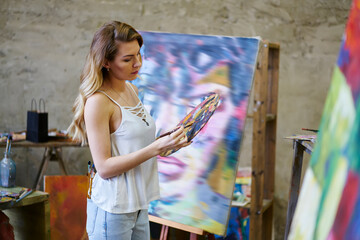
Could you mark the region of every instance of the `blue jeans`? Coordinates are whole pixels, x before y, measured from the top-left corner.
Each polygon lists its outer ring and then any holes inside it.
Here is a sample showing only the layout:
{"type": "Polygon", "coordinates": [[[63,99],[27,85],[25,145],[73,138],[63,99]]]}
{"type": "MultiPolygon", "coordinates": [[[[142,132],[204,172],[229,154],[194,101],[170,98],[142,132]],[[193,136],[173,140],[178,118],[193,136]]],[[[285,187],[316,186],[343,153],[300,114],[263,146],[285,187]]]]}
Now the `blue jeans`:
{"type": "Polygon", "coordinates": [[[148,213],[147,209],[143,209],[132,213],[116,214],[110,213],[99,208],[90,200],[92,199],[87,199],[87,213],[86,230],[89,236],[89,240],[150,240],[150,233],[149,224],[148,213]]]}

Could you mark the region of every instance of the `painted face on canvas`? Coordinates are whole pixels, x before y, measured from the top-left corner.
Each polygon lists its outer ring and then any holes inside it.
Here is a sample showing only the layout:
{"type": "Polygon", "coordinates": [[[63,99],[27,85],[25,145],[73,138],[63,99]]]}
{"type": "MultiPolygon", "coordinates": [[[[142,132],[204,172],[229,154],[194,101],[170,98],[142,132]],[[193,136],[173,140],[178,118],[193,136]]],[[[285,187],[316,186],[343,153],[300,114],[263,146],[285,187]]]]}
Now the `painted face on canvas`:
{"type": "Polygon", "coordinates": [[[162,200],[169,198],[173,201],[179,200],[192,189],[196,189],[200,178],[212,187],[211,180],[207,179],[215,168],[220,157],[226,163],[226,156],[218,152],[227,148],[223,138],[229,126],[229,121],[234,115],[237,109],[231,98],[232,91],[229,76],[229,67],[227,61],[218,61],[215,54],[208,49],[200,50],[191,55],[184,55],[182,48],[170,48],[168,52],[161,49],[162,45],[151,49],[152,58],[147,58],[141,73],[147,85],[145,102],[151,110],[150,114],[156,119],[158,135],[172,129],[211,92],[216,92],[220,95],[221,101],[219,106],[209,121],[196,137],[191,145],[166,157],[158,157],[159,162],[158,169],[162,190],[162,200]],[[151,82],[146,78],[152,75],[157,77],[151,82]]]}
{"type": "Polygon", "coordinates": [[[110,78],[114,78],[120,80],[132,80],[136,79],[138,72],[142,65],[142,61],[140,53],[140,47],[137,40],[129,42],[122,42],[118,44],[118,52],[113,61],[108,62],[106,66],[109,70],[109,74],[110,78]]]}
{"type": "Polygon", "coordinates": [[[176,194],[178,200],[181,198],[180,193],[188,193],[191,189],[196,188],[196,182],[201,178],[206,178],[213,169],[209,168],[210,162],[213,158],[212,156],[218,154],[217,151],[233,111],[234,107],[230,99],[230,89],[223,85],[211,83],[203,83],[201,84],[196,84],[190,89],[188,97],[182,100],[184,104],[169,104],[165,102],[160,108],[160,112],[158,113],[157,124],[166,129],[171,129],[188,113],[206,96],[211,92],[216,92],[220,95],[221,103],[209,121],[194,139],[191,145],[172,154],[166,157],[158,157],[159,163],[159,174],[162,185],[166,190],[162,192],[162,198],[171,197],[176,194]]]}
{"type": "Polygon", "coordinates": [[[221,99],[220,105],[204,127],[193,140],[192,144],[166,157],[158,158],[158,164],[161,192],[160,200],[152,202],[149,210],[151,214],[193,226],[215,226],[221,228],[226,224],[227,212],[231,198],[233,182],[236,172],[236,167],[249,94],[253,76],[259,41],[255,39],[246,39],[230,37],[143,32],[144,46],[144,64],[141,71],[138,86],[140,94],[143,98],[145,106],[156,121],[157,131],[157,136],[172,129],[207,96],[212,92],[217,92],[221,99]]]}

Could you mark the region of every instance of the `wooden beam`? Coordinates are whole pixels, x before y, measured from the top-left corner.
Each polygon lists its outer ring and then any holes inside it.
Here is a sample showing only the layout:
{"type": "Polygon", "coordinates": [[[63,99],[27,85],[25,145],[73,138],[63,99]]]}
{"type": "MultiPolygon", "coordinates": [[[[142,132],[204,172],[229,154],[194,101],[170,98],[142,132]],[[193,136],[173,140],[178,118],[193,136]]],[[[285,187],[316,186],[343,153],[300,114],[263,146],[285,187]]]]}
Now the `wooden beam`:
{"type": "Polygon", "coordinates": [[[268,65],[269,43],[268,41],[262,41],[260,47],[257,68],[255,72],[254,81],[253,123],[252,161],[252,173],[251,190],[252,194],[251,197],[250,220],[250,239],[260,240],[264,237],[261,230],[262,228],[262,210],[264,189],[265,145],[266,122],[267,104],[266,106],[268,86],[268,65]]]}
{"type": "MultiPolygon", "coordinates": [[[[264,173],[264,198],[269,199],[274,199],[275,177],[276,143],[277,114],[278,96],[278,89],[279,67],[279,52],[280,46],[275,44],[269,44],[268,69],[268,84],[267,107],[267,116],[272,115],[274,116],[272,120],[266,122],[265,147],[265,167],[266,171],[264,173]]],[[[273,219],[273,206],[271,206],[263,216],[263,232],[264,236],[271,236],[272,231],[273,219]]]]}
{"type": "Polygon", "coordinates": [[[275,165],[276,151],[276,137],[277,117],[276,119],[277,111],[278,88],[279,66],[279,48],[274,49],[270,47],[269,49],[268,74],[268,84],[267,107],[267,116],[272,114],[273,118],[272,121],[267,121],[266,126],[265,143],[266,141],[265,157],[266,155],[265,164],[265,169],[266,169],[264,178],[264,197],[268,199],[272,199],[274,194],[275,165]]]}
{"type": "Polygon", "coordinates": [[[172,221],[158,217],[151,215],[149,215],[149,221],[157,223],[168,226],[174,228],[193,233],[200,235],[204,235],[205,231],[201,229],[183,224],[172,221]]]}

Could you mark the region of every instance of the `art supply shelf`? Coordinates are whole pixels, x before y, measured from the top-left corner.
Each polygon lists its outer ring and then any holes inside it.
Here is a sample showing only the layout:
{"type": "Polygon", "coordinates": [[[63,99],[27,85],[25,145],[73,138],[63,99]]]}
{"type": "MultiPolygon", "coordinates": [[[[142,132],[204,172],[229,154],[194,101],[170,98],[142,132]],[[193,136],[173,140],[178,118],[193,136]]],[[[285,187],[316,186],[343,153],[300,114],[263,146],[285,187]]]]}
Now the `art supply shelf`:
{"type": "MultiPolygon", "coordinates": [[[[34,190],[20,201],[16,202],[16,201],[1,203],[0,206],[0,211],[3,211],[6,216],[10,218],[10,223],[14,229],[15,239],[29,239],[50,240],[50,215],[49,194],[44,192],[34,190]]],[[[0,187],[0,191],[6,191],[18,193],[23,189],[22,187],[6,188],[0,187]]]]}

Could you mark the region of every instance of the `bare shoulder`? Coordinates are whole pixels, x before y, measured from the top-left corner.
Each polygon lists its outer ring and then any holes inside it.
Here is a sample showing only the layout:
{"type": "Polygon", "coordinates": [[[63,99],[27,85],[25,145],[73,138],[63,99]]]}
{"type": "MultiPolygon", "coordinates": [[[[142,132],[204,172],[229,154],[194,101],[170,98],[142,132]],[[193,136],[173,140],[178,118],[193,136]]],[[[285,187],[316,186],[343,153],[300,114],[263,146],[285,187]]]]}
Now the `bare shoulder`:
{"type": "Polygon", "coordinates": [[[91,96],[87,98],[85,105],[92,105],[90,106],[95,107],[99,105],[107,104],[109,101],[108,97],[107,97],[103,94],[99,92],[95,92],[95,93],[91,95],[91,96]]]}
{"type": "Polygon", "coordinates": [[[111,108],[111,104],[109,104],[110,100],[108,97],[101,93],[97,92],[96,92],[87,99],[85,105],[85,112],[95,112],[104,114],[107,113],[105,112],[110,113],[111,108]]]}
{"type": "Polygon", "coordinates": [[[135,85],[130,82],[129,81],[130,86],[134,89],[137,94],[138,94],[138,89],[135,85]]]}

